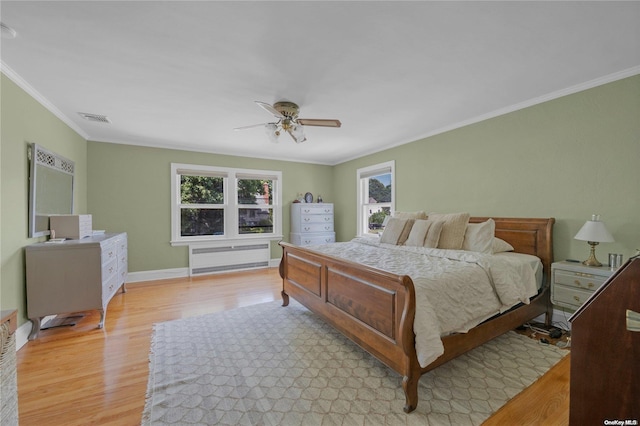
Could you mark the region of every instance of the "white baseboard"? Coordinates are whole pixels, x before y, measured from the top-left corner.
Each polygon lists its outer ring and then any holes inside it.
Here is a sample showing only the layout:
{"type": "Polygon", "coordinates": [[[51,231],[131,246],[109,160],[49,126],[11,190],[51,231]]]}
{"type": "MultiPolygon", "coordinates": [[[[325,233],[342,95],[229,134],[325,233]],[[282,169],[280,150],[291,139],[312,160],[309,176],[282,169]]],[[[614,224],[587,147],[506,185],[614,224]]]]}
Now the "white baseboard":
{"type": "MultiPolygon", "coordinates": [[[[130,272],[127,275],[127,284],[148,281],[168,279],[189,277],[189,270],[188,266],[183,268],[178,268],[146,271],[130,272]]],[[[269,260],[269,267],[274,268],[279,266],[281,259],[279,258],[269,260]]]]}
{"type": "MultiPolygon", "coordinates": [[[[18,350],[25,345],[28,341],[28,337],[31,332],[32,326],[32,321],[27,321],[17,328],[16,333],[16,350],[18,350]]],[[[56,315],[50,315],[43,318],[41,322],[41,328],[45,327],[48,322],[56,317],[56,315]]]]}
{"type": "Polygon", "coordinates": [[[178,268],[146,271],[130,272],[127,275],[126,283],[133,283],[145,281],[161,280],[165,279],[180,278],[189,277],[189,270],[187,266],[183,268],[178,268]]]}

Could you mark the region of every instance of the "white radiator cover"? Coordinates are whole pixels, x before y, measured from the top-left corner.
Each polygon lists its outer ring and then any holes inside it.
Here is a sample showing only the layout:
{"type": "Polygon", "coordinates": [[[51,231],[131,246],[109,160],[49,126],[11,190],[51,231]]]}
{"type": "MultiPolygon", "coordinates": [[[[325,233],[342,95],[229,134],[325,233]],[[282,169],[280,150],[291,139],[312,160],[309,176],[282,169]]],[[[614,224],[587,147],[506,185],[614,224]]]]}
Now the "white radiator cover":
{"type": "Polygon", "coordinates": [[[269,267],[270,259],[270,242],[267,240],[244,240],[242,241],[221,241],[193,244],[189,244],[189,275],[193,276],[243,270],[269,267]]]}

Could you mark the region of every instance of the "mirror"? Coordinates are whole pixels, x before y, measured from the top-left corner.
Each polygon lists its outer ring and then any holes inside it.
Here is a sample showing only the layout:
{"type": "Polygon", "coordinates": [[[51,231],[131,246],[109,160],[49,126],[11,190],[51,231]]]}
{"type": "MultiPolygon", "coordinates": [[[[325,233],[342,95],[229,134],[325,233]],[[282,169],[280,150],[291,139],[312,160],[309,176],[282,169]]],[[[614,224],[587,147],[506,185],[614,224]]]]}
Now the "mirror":
{"type": "Polygon", "coordinates": [[[29,237],[36,237],[49,235],[49,216],[55,214],[73,214],[74,170],[75,163],[53,152],[47,150],[34,143],[29,146],[30,172],[29,221],[29,237]]]}

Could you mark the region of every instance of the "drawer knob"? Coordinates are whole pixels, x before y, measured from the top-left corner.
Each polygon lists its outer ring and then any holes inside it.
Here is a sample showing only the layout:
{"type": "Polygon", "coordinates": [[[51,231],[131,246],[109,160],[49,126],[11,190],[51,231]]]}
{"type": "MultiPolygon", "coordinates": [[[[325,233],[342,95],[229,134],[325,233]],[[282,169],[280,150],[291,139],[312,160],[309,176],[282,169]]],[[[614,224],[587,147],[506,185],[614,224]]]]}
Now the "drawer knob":
{"type": "Polygon", "coordinates": [[[578,296],[574,295],[573,297],[576,302],[580,302],[580,298],[578,296]]]}

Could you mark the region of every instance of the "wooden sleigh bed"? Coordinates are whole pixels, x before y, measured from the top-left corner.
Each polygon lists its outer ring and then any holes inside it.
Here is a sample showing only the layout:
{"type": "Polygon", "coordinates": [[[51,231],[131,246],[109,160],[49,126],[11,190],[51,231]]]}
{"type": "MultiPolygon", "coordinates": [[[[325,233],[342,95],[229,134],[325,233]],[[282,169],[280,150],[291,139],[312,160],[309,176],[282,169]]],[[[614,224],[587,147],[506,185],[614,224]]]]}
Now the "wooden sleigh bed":
{"type": "MultiPolygon", "coordinates": [[[[417,357],[413,327],[416,305],[414,284],[410,276],[390,273],[284,242],[279,243],[284,248],[279,272],[283,279],[283,307],[288,305],[290,296],[315,313],[357,344],[403,377],[402,384],[406,400],[404,412],[412,412],[418,405],[418,382],[421,375],[446,362],[544,313],[548,325],[551,318],[551,307],[549,295],[550,272],[553,259],[552,230],[555,220],[551,218],[492,218],[495,222],[495,236],[512,244],[515,252],[535,255],[542,260],[544,275],[543,287],[538,295],[528,304],[522,304],[473,328],[469,332],[452,334],[442,338],[445,350],[444,354],[425,367],[421,367],[417,357]]],[[[489,219],[484,217],[472,217],[469,223],[480,223],[489,219]]]]}

